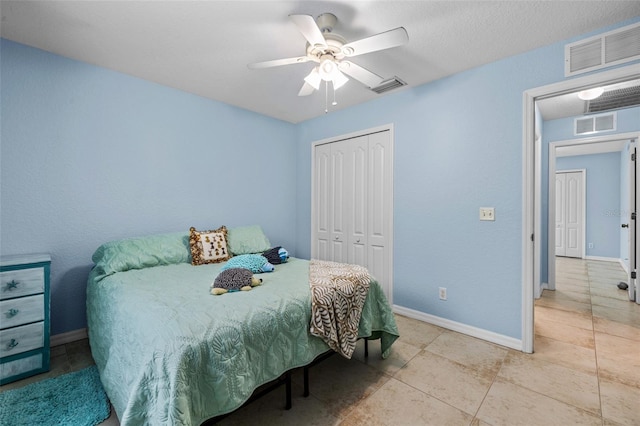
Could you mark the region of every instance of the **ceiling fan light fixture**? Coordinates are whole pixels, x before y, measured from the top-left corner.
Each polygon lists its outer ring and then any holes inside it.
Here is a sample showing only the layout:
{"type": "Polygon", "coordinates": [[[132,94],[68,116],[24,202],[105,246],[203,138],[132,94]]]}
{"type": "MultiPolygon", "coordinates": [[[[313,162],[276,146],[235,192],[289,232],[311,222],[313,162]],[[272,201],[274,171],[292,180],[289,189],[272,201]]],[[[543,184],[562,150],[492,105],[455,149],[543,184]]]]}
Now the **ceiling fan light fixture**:
{"type": "Polygon", "coordinates": [[[604,90],[602,87],[595,87],[595,88],[584,90],[579,92],[578,95],[579,98],[586,101],[588,100],[592,100],[597,98],[603,94],[604,90]]]}
{"type": "Polygon", "coordinates": [[[339,88],[341,87],[349,81],[349,78],[347,77],[341,72],[337,69],[336,69],[333,77],[332,82],[334,90],[339,88]]]}
{"type": "Polygon", "coordinates": [[[326,81],[331,81],[334,77],[336,71],[338,71],[337,66],[333,58],[328,59],[322,59],[319,66],[319,73],[321,78],[326,81]]]}
{"type": "Polygon", "coordinates": [[[312,86],[315,90],[319,90],[320,84],[322,79],[319,72],[317,67],[315,67],[304,79],[305,82],[312,86]]]}

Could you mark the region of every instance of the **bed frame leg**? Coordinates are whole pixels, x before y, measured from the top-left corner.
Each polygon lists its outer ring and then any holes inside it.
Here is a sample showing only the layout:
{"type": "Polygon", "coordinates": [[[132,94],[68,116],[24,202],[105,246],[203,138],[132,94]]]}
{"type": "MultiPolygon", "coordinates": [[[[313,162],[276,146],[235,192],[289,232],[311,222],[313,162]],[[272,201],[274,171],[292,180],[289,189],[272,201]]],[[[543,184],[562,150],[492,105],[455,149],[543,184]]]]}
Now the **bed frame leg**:
{"type": "Polygon", "coordinates": [[[365,338],[364,341],[364,355],[366,359],[368,356],[368,339],[365,338]]]}
{"type": "Polygon", "coordinates": [[[303,378],[304,386],[304,390],[303,394],[304,398],[309,396],[309,366],[304,366],[303,368],[303,372],[304,380],[303,378]]]}
{"type": "Polygon", "coordinates": [[[290,410],[292,407],[292,391],[291,372],[287,370],[285,379],[286,395],[286,399],[285,410],[290,410]]]}

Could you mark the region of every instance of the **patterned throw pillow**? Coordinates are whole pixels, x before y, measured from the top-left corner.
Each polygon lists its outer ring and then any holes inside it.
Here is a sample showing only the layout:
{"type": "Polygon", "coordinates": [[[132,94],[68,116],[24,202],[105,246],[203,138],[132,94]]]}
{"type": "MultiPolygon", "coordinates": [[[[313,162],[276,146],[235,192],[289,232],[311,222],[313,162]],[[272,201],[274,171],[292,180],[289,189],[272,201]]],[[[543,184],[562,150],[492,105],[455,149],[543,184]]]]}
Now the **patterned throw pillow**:
{"type": "Polygon", "coordinates": [[[211,263],[217,263],[229,260],[230,256],[227,244],[227,228],[222,226],[216,230],[202,231],[198,231],[193,227],[190,228],[190,239],[189,239],[193,265],[199,265],[211,263]]]}

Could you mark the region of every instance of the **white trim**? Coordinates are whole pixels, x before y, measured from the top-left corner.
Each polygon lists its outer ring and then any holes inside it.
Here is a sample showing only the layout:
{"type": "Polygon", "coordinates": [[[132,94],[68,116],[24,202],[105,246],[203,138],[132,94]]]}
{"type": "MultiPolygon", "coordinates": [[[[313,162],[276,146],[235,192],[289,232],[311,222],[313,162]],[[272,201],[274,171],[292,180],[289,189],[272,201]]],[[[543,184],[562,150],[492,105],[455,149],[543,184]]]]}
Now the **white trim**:
{"type": "Polygon", "coordinates": [[[541,248],[539,243],[536,247],[531,240],[531,235],[541,236],[541,229],[535,226],[539,221],[540,210],[534,203],[536,189],[534,176],[535,158],[534,152],[535,140],[535,100],[572,92],[605,83],[610,84],[635,78],[640,78],[640,69],[636,64],[582,77],[565,80],[560,82],[528,90],[523,93],[523,124],[522,157],[523,204],[522,219],[522,352],[533,353],[534,327],[533,303],[534,289],[534,278],[533,267],[536,256],[541,257],[541,248]]]}
{"type": "Polygon", "coordinates": [[[618,258],[609,257],[595,256],[586,256],[585,259],[590,260],[600,261],[613,262],[621,262],[622,260],[618,258]]]}
{"type": "Polygon", "coordinates": [[[522,341],[511,337],[489,331],[439,317],[396,305],[393,305],[393,311],[398,314],[434,325],[493,343],[513,349],[520,350],[522,346],[522,341]]]}
{"type": "Polygon", "coordinates": [[[393,137],[393,123],[382,125],[371,128],[357,131],[343,135],[335,136],[312,142],[312,150],[315,146],[339,141],[358,137],[375,133],[379,133],[385,131],[390,131],[393,137]]]}
{"type": "Polygon", "coordinates": [[[627,275],[629,275],[629,267],[623,259],[617,259],[617,260],[627,275]]]}
{"type": "Polygon", "coordinates": [[[88,338],[87,327],[79,329],[64,333],[53,335],[50,338],[50,347],[53,347],[81,340],[88,338]]]}

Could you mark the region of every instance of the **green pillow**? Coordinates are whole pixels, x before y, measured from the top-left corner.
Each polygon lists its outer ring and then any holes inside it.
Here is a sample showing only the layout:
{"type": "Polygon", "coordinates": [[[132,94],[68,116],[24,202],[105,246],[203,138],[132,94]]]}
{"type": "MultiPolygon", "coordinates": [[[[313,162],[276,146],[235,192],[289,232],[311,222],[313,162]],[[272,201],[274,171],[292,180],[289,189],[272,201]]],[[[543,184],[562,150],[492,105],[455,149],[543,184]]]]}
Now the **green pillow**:
{"type": "Polygon", "coordinates": [[[104,276],[133,269],[140,269],[156,266],[190,262],[189,233],[179,232],[181,233],[162,234],[111,241],[100,246],[91,257],[100,276],[104,276]]]}
{"type": "Polygon", "coordinates": [[[254,225],[250,226],[238,227],[228,229],[227,237],[230,252],[234,255],[249,254],[261,253],[271,248],[270,243],[268,239],[259,225],[254,225]]]}

